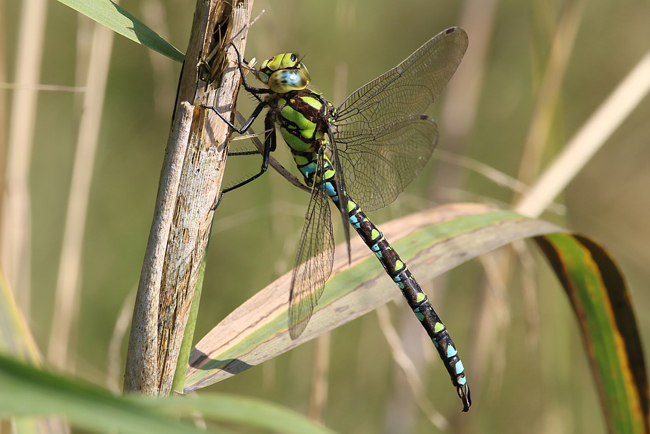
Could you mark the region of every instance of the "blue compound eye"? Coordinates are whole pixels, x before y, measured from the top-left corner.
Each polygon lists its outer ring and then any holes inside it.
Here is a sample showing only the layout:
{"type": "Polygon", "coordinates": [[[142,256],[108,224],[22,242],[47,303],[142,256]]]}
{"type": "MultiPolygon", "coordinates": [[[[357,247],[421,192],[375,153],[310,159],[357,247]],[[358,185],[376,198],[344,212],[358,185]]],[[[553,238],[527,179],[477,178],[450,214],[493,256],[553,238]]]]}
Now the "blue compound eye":
{"type": "Polygon", "coordinates": [[[267,83],[272,91],[281,94],[306,88],[310,81],[309,73],[305,67],[301,64],[302,67],[295,69],[286,69],[277,71],[270,76],[267,83]]]}

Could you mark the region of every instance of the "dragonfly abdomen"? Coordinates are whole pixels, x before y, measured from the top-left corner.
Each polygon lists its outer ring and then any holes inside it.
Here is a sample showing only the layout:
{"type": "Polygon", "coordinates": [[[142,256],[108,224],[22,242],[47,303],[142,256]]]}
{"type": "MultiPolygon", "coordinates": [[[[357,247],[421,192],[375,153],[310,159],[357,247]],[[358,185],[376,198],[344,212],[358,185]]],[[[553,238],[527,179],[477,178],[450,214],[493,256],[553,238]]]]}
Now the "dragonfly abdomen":
{"type": "Polygon", "coordinates": [[[349,221],[367,245],[375,254],[387,273],[397,285],[417,318],[421,323],[432,340],[464,404],[464,412],[470,408],[471,401],[463,364],[459,357],[458,352],[444,324],[431,305],[427,297],[398,254],[390,245],[381,232],[352,199],[348,197],[348,205],[349,221]]]}
{"type": "MultiPolygon", "coordinates": [[[[376,225],[367,217],[360,207],[347,193],[343,192],[346,196],[348,217],[350,223],[366,244],[375,254],[387,273],[399,288],[411,308],[433,342],[439,354],[464,405],[463,411],[468,411],[471,405],[470,393],[464,370],[464,366],[458,355],[458,352],[445,326],[431,305],[427,297],[407,267],[376,225]]],[[[338,193],[339,189],[336,184],[336,173],[328,157],[324,154],[322,162],[322,179],[312,177],[336,205],[340,206],[338,193]]],[[[306,169],[310,164],[306,164],[300,169],[307,178],[306,169]]],[[[315,154],[311,157],[315,162],[315,154]]]]}

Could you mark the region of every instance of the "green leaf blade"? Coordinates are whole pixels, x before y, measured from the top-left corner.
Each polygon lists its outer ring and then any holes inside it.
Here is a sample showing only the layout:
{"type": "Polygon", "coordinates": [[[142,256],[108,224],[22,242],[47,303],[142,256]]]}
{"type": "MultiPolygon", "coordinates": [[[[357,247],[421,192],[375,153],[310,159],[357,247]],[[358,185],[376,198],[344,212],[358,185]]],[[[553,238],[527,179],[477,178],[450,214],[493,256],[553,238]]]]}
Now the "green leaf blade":
{"type": "Polygon", "coordinates": [[[59,0],[59,1],[100,24],[133,41],[148,47],[172,59],[182,63],[184,58],[183,53],[173,46],[144,24],[124,9],[109,0],[59,0]]]}
{"type": "Polygon", "coordinates": [[[177,416],[196,417],[199,412],[203,418],[291,434],[334,434],[330,430],[294,411],[262,400],[227,394],[208,394],[197,397],[178,396],[162,398],[131,395],[126,397],[116,396],[101,388],[79,381],[52,374],[0,355],[0,418],[14,418],[23,423],[34,423],[20,418],[27,417],[56,415],[64,418],[73,425],[97,432],[150,433],[162,434],[220,432],[214,429],[207,431],[177,420],[177,416]]]}
{"type": "MultiPolygon", "coordinates": [[[[549,223],[525,217],[511,211],[496,211],[474,204],[452,204],[381,225],[384,234],[392,243],[418,280],[426,280],[444,272],[476,256],[519,239],[533,237],[549,259],[557,275],[569,296],[579,322],[609,428],[612,433],[648,433],[648,389],[644,358],[637,325],[623,277],[608,253],[597,244],[583,236],[570,234],[565,230],[549,223]]],[[[306,330],[296,342],[289,339],[287,318],[290,272],[261,291],[226,318],[198,343],[191,356],[185,392],[198,389],[229,377],[289,350],[321,334],[362,315],[393,298],[399,297],[399,292],[360,240],[354,239],[352,243],[352,267],[347,267],[347,251],[339,246],[331,278],[306,330]]]]}
{"type": "Polygon", "coordinates": [[[538,244],[549,260],[569,297],[578,321],[610,432],[615,433],[646,433],[650,431],[648,424],[648,390],[644,357],[635,317],[624,280],[618,268],[604,249],[593,241],[581,235],[563,234],[551,234],[535,238],[538,244]]]}
{"type": "Polygon", "coordinates": [[[204,417],[220,421],[272,430],[285,434],[335,434],[331,430],[294,411],[270,402],[258,399],[223,393],[216,394],[204,394],[191,398],[182,398],[176,397],[160,399],[153,403],[157,407],[165,408],[167,412],[189,416],[194,416],[198,410],[204,417]]]}
{"type": "Polygon", "coordinates": [[[173,434],[180,432],[198,434],[204,431],[187,424],[176,421],[123,398],[114,396],[108,392],[97,387],[51,374],[0,355],[0,419],[4,418],[26,416],[47,416],[51,415],[64,416],[71,424],[98,432],[148,433],[173,434]]]}
{"type": "MultiPolygon", "coordinates": [[[[276,356],[360,316],[393,299],[402,295],[364,243],[356,237],[351,242],[352,266],[348,267],[347,250],[341,246],[337,247],[333,271],[324,292],[304,333],[294,342],[287,333],[288,324],[287,317],[291,273],[287,273],[235,310],[198,343],[192,353],[185,386],[186,393],[220,381],[276,356]]],[[[474,204],[454,204],[416,214],[381,225],[384,235],[393,245],[418,280],[423,281],[434,277],[480,254],[522,238],[561,231],[559,227],[540,220],[530,219],[510,211],[496,211],[486,206],[474,204]]]]}

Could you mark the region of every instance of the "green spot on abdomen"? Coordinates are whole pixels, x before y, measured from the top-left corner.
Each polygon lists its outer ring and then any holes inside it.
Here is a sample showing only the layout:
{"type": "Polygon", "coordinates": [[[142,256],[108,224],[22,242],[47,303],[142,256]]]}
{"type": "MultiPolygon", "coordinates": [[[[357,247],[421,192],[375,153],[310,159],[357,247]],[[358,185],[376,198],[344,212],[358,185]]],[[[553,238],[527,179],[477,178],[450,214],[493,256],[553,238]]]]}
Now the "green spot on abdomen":
{"type": "Polygon", "coordinates": [[[295,155],[293,156],[294,160],[298,166],[303,166],[309,163],[309,160],[305,157],[301,155],[295,155]]]}
{"type": "Polygon", "coordinates": [[[333,170],[328,170],[324,173],[323,178],[323,180],[327,181],[333,179],[335,175],[335,171],[333,170]]]}

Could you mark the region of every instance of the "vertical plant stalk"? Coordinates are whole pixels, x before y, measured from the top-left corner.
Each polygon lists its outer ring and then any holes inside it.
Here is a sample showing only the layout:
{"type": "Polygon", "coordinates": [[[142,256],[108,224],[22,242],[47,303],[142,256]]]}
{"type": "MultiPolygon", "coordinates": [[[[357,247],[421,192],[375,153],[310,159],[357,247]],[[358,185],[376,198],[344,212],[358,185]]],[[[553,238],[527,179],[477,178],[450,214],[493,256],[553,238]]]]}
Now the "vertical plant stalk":
{"type": "Polygon", "coordinates": [[[565,77],[568,64],[574,49],[576,37],[581,23],[585,2],[581,0],[569,1],[553,36],[551,50],[542,81],[537,93],[536,101],[521,160],[517,179],[527,185],[532,184],[538,174],[546,147],[561,94],[562,86],[565,77]]]}
{"type": "Polygon", "coordinates": [[[431,423],[441,431],[447,431],[449,428],[449,423],[445,417],[437,411],[433,405],[428,399],[425,393],[425,388],[419,370],[406,352],[401,339],[392,324],[389,315],[389,311],[386,305],[381,305],[376,308],[376,313],[378,317],[378,324],[391,349],[393,361],[401,368],[415,398],[415,403],[424,412],[431,423]]]}
{"type": "Polygon", "coordinates": [[[549,165],[531,188],[529,192],[516,203],[515,210],[527,216],[534,217],[540,215],[565,188],[603,145],[650,91],[650,50],[619,84],[599,107],[567,143],[557,158],[549,165]]]}
{"type": "MultiPolygon", "coordinates": [[[[5,183],[6,159],[7,145],[6,134],[0,135],[0,192],[5,191],[5,183]]],[[[8,109],[7,105],[9,100],[8,96],[8,92],[0,92],[0,131],[7,131],[7,127],[8,109]]],[[[6,51],[7,43],[4,31],[0,31],[0,59],[8,59],[6,51]]],[[[4,0],[0,0],[0,29],[6,29],[6,5],[4,0]]],[[[7,68],[7,63],[6,60],[0,64],[0,83],[8,83],[7,68]]],[[[2,216],[2,201],[0,195],[0,216],[2,216]]]]}
{"type": "Polygon", "coordinates": [[[153,221],[148,242],[135,305],[127,359],[124,392],[137,392],[150,395],[166,395],[170,392],[183,336],[199,274],[199,269],[205,255],[213,214],[212,208],[218,195],[227,153],[228,126],[215,116],[207,117],[208,113],[201,105],[217,106],[225,116],[231,118],[240,83],[236,54],[232,46],[222,49],[231,40],[240,53],[244,52],[246,28],[252,7],[252,0],[235,1],[198,0],[188,48],[186,53],[178,90],[175,112],[162,170],[153,221]]]}
{"type": "Polygon", "coordinates": [[[199,275],[192,302],[188,319],[182,341],[180,351],[172,385],[172,392],[183,393],[188,364],[192,348],[194,332],[198,315],[204,275],[207,262],[207,256],[204,257],[199,270],[199,275]]]}
{"type": "MultiPolygon", "coordinates": [[[[453,78],[449,83],[445,92],[441,113],[440,128],[444,133],[445,140],[438,146],[441,148],[434,153],[434,158],[439,158],[440,149],[457,155],[465,155],[469,136],[474,126],[484,81],[488,56],[499,0],[467,0],[463,4],[459,26],[465,29],[470,36],[470,45],[464,58],[453,78]]],[[[453,192],[458,190],[462,184],[464,175],[462,168],[455,164],[439,164],[432,178],[430,198],[435,202],[447,202],[458,200],[453,192]]],[[[438,287],[443,282],[437,282],[438,287]]]]}
{"type": "Polygon", "coordinates": [[[316,422],[322,423],[322,415],[327,404],[328,392],[328,387],[330,360],[330,332],[320,335],[316,340],[316,347],[314,353],[314,365],[312,371],[312,378],[311,382],[312,386],[310,397],[309,412],[309,418],[316,422]]]}
{"type": "MultiPolygon", "coordinates": [[[[154,101],[154,109],[157,115],[163,117],[167,118],[169,108],[174,104],[174,86],[175,76],[173,65],[168,58],[153,50],[147,50],[152,68],[153,93],[154,101]]],[[[143,0],[140,5],[144,20],[151,28],[155,28],[157,33],[168,42],[170,39],[166,9],[161,0],[143,0]]]]}
{"type": "Polygon", "coordinates": [[[38,92],[36,88],[40,79],[41,66],[47,5],[46,0],[24,0],[22,4],[21,18],[18,42],[16,68],[14,78],[16,85],[13,96],[8,144],[6,182],[3,199],[0,239],[0,261],[7,280],[15,293],[17,302],[27,319],[29,318],[31,258],[31,215],[29,199],[29,172],[36,115],[38,92]]]}
{"type": "MultiPolygon", "coordinates": [[[[471,347],[472,373],[478,383],[485,383],[487,377],[495,385],[499,385],[504,374],[504,349],[499,337],[507,334],[510,326],[509,308],[506,287],[511,280],[514,272],[513,250],[500,251],[481,259],[486,278],[480,291],[484,299],[475,315],[476,319],[471,347]]],[[[543,79],[536,96],[535,106],[516,182],[521,186],[527,186],[537,169],[557,108],[557,103],[568,62],[572,53],[575,39],[582,15],[582,6],[584,2],[577,0],[570,3],[563,11],[554,34],[551,50],[546,66],[543,79]]],[[[528,306],[536,306],[535,292],[523,295],[528,301],[528,306]]],[[[535,310],[528,308],[526,318],[536,318],[535,310]]],[[[528,321],[531,330],[538,329],[533,319],[528,321]]],[[[514,189],[516,198],[527,189],[514,189]]]]}
{"type": "Polygon", "coordinates": [[[83,105],[67,211],[55,298],[55,306],[47,356],[50,363],[60,369],[66,368],[71,331],[78,316],[79,294],[81,271],[81,258],[89,197],[102,113],[113,42],[114,32],[102,25],[95,22],[86,79],[86,91],[83,95],[83,105]]]}

